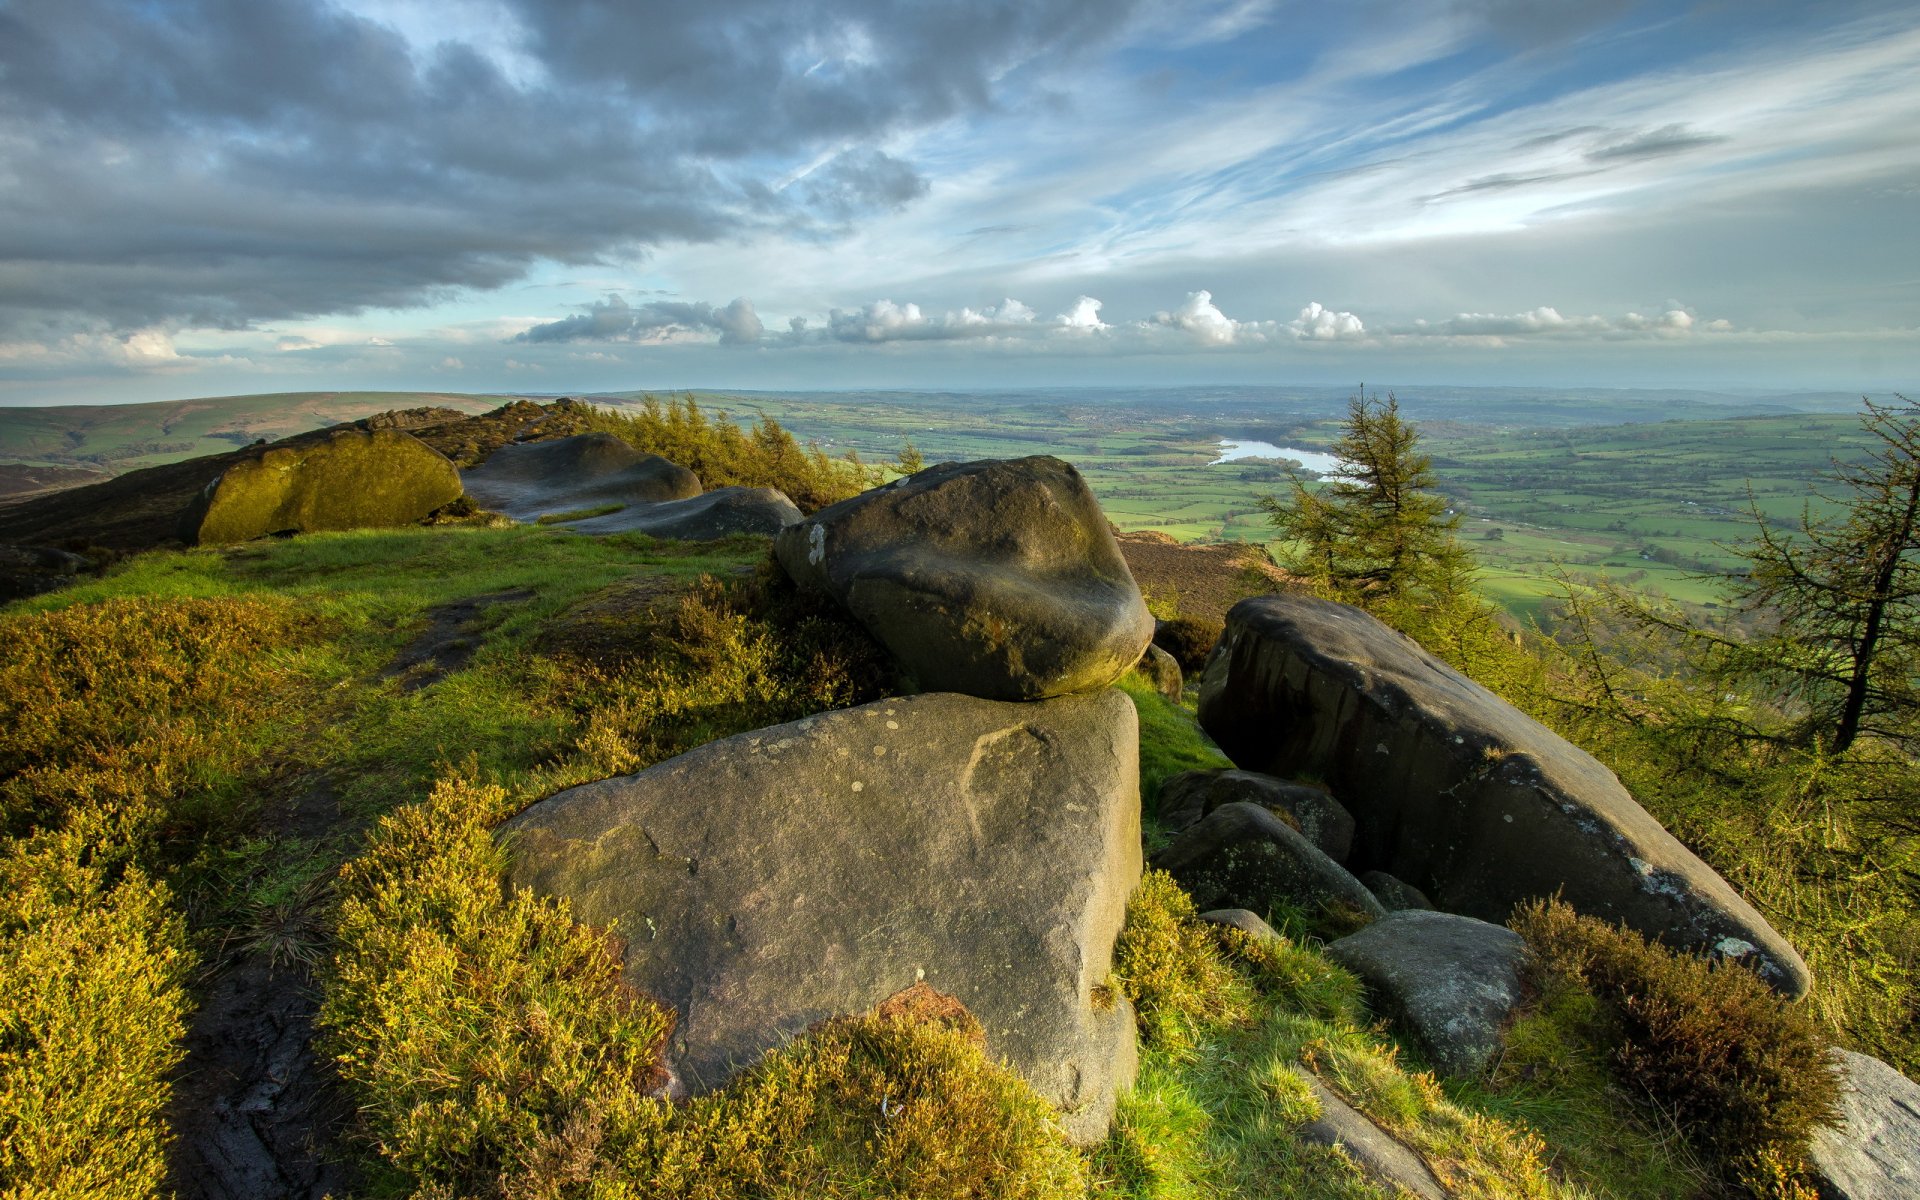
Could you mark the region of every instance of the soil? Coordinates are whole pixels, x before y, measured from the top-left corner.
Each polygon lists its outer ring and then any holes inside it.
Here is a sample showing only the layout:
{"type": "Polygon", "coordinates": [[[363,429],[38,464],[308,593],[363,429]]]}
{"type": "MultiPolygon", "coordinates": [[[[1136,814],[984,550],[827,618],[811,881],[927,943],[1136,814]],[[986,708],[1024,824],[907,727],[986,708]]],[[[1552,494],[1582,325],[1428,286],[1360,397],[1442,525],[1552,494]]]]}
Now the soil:
{"type": "Polygon", "coordinates": [[[1120,549],[1138,585],[1153,599],[1172,599],[1180,615],[1221,623],[1229,607],[1247,596],[1291,590],[1291,577],[1269,561],[1262,547],[1243,543],[1181,543],[1156,531],[1119,534],[1120,549]]]}
{"type": "Polygon", "coordinates": [[[535,595],[529,588],[482,595],[428,609],[428,625],[395,658],[382,674],[382,678],[400,678],[403,691],[412,692],[430,685],[467,666],[482,640],[479,618],[489,610],[499,605],[523,603],[535,595]]]}
{"type": "MultiPolygon", "coordinates": [[[[274,963],[270,946],[259,946],[217,959],[184,1042],[186,1057],[178,1072],[167,1122],[177,1135],[171,1158],[169,1190],[181,1200],[311,1200],[352,1194],[359,1175],[341,1145],[354,1113],[330,1065],[314,1046],[318,990],[306,969],[298,963],[274,963]]],[[[337,794],[322,781],[302,789],[276,823],[287,836],[313,841],[346,834],[337,794]]]]}

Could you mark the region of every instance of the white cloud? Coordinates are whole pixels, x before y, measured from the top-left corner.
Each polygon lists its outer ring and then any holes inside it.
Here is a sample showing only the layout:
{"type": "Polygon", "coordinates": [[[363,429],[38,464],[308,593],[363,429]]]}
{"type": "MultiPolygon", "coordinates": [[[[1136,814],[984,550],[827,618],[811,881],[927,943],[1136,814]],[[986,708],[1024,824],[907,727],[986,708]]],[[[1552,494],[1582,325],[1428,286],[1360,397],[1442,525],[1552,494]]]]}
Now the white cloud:
{"type": "Polygon", "coordinates": [[[1701,323],[1687,310],[1676,307],[1650,316],[1631,311],[1615,318],[1597,315],[1566,316],[1550,305],[1512,314],[1464,313],[1439,321],[1418,320],[1411,325],[1390,330],[1395,337],[1472,339],[1492,341],[1533,338],[1624,340],[1639,338],[1684,339],[1701,331],[1715,334],[1731,332],[1734,326],[1724,318],[1701,323]]]}
{"type": "Polygon", "coordinates": [[[1309,303],[1288,326],[1296,336],[1308,340],[1326,341],[1333,340],[1355,340],[1367,336],[1362,319],[1352,312],[1328,310],[1317,301],[1309,303]]]}
{"type": "Polygon", "coordinates": [[[1080,295],[1068,312],[1055,317],[1056,323],[1064,328],[1085,331],[1103,331],[1111,327],[1100,319],[1100,311],[1103,306],[1101,301],[1090,296],[1080,295]]]}
{"type": "Polygon", "coordinates": [[[1214,302],[1210,291],[1200,290],[1189,294],[1184,304],[1176,311],[1155,313],[1149,324],[1176,328],[1191,334],[1196,341],[1206,346],[1223,346],[1233,344],[1244,330],[1251,331],[1252,327],[1228,317],[1214,302]]]}

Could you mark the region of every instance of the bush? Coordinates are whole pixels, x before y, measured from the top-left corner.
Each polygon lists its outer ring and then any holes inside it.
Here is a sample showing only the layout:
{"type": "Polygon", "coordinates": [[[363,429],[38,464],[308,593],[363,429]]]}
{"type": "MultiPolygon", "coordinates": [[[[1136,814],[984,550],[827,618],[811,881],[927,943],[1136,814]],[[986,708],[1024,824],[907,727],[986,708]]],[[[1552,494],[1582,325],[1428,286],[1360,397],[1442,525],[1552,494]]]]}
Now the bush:
{"type": "Polygon", "coordinates": [[[729,486],[772,487],[783,491],[803,511],[810,512],[847,498],[880,482],[878,475],[853,460],[832,460],[816,444],[804,448],[772,417],[763,417],[745,431],[724,416],[709,418],[690,395],[662,403],[649,395],[638,411],[591,410],[585,428],[616,434],[642,452],[658,455],[694,471],[707,489],[729,486]]]}
{"type": "Polygon", "coordinates": [[[1151,1045],[1177,1054],[1195,1044],[1204,1025],[1246,1015],[1247,1001],[1234,973],[1222,956],[1213,929],[1197,921],[1193,900],[1168,873],[1156,869],[1147,871],[1128,904],[1126,922],[1115,946],[1113,976],[1136,1010],[1144,1039],[1151,1045]]]}
{"type": "Polygon", "coordinates": [[[1603,1006],[1615,1068],[1627,1083],[1676,1120],[1702,1149],[1724,1160],[1732,1177],[1762,1193],[1803,1158],[1816,1127],[1836,1120],[1841,1081],[1829,1045],[1807,1008],[1785,1001],[1747,968],[1730,961],[1710,963],[1649,942],[1639,933],[1579,915],[1561,901],[1539,901],[1518,911],[1511,925],[1526,940],[1529,956],[1547,987],[1589,990],[1603,1006]]]}
{"type": "Polygon", "coordinates": [[[1181,615],[1157,624],[1153,642],[1174,657],[1189,678],[1201,670],[1225,628],[1221,623],[1181,615]]]}
{"type": "Polygon", "coordinates": [[[0,1196],[144,1198],[156,1194],[166,1175],[164,1111],[171,1095],[169,1073],[178,1061],[188,1003],[185,985],[191,963],[184,922],[173,908],[168,888],[135,869],[114,870],[99,848],[105,831],[79,829],[15,841],[0,858],[0,1196]]]}

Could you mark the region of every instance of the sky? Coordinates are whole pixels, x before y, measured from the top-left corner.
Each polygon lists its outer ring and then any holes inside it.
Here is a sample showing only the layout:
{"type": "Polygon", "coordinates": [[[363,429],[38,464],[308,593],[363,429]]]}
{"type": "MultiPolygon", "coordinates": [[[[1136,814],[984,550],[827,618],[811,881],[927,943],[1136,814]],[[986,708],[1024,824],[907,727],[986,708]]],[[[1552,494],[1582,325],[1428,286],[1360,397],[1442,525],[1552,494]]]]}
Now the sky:
{"type": "Polygon", "coordinates": [[[629,0],[0,0],[0,404],[107,403],[240,393],[349,389],[554,393],[680,388],[840,389],[1342,382],[1920,392],[1920,4],[1863,0],[1344,0],[973,0],[730,0],[722,5],[629,0]]]}

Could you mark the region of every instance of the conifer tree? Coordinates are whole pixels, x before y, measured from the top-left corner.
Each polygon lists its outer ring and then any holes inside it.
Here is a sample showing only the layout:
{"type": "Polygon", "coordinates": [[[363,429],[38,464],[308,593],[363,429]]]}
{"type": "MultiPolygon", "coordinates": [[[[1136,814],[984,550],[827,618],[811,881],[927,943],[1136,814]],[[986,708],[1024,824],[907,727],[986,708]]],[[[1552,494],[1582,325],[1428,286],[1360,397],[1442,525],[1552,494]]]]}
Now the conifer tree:
{"type": "Polygon", "coordinates": [[[1417,451],[1417,431],[1401,417],[1392,392],[1384,403],[1363,393],[1350,398],[1344,435],[1331,449],[1340,462],[1325,485],[1312,490],[1296,474],[1287,497],[1263,496],[1260,501],[1285,543],[1279,563],[1334,598],[1371,607],[1427,606],[1448,604],[1464,596],[1472,568],[1471,557],[1456,537],[1459,519],[1436,492],[1430,457],[1417,451]]]}

